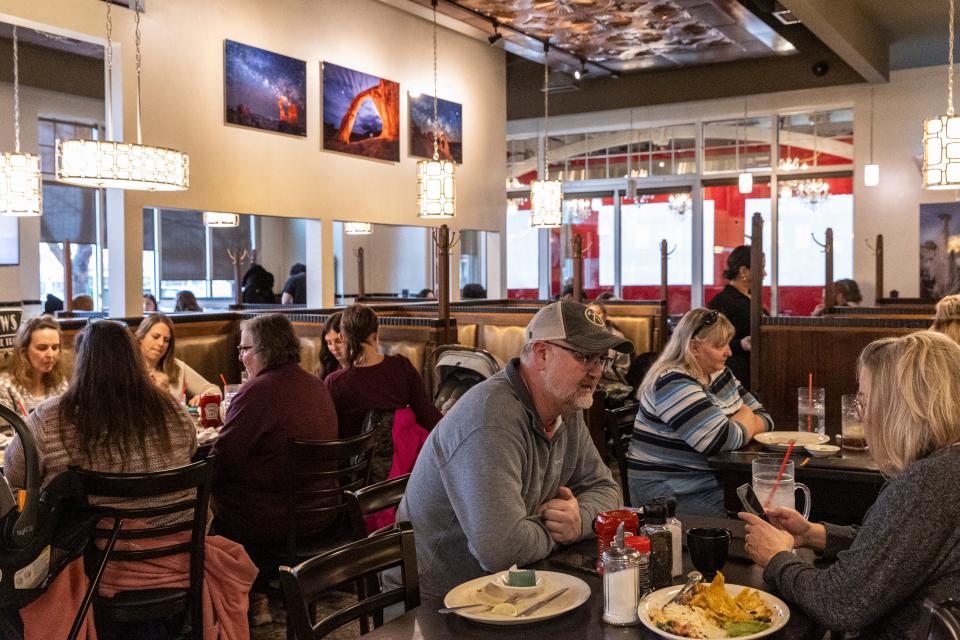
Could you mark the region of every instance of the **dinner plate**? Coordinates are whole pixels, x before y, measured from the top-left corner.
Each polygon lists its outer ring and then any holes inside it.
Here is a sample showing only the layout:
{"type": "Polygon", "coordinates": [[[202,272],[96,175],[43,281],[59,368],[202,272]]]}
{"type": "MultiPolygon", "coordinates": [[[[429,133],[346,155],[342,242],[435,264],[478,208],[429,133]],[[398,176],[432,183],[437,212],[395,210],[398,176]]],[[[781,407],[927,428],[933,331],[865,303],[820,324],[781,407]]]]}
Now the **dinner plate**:
{"type": "Polygon", "coordinates": [[[829,442],[829,436],[813,432],[791,431],[774,431],[770,432],[763,432],[754,436],[755,440],[767,448],[779,451],[785,451],[789,446],[791,440],[795,442],[795,449],[804,447],[808,445],[823,444],[829,442]]]}
{"type": "MultiPolygon", "coordinates": [[[[456,614],[473,621],[495,625],[512,625],[533,623],[559,616],[580,606],[589,599],[591,592],[589,585],[577,577],[557,572],[537,570],[537,577],[543,579],[543,589],[535,595],[522,598],[515,604],[519,612],[560,589],[567,587],[567,591],[528,616],[517,617],[495,614],[480,607],[456,611],[456,614]]],[[[450,590],[444,598],[444,607],[453,607],[483,602],[493,604],[501,601],[483,591],[484,586],[494,580],[496,576],[485,576],[461,584],[450,590]]]]}
{"type": "MultiPolygon", "coordinates": [[[[659,629],[651,620],[650,611],[662,607],[683,588],[683,585],[674,585],[651,593],[641,599],[638,609],[638,613],[642,623],[649,629],[664,638],[680,640],[686,640],[682,637],[659,629]]],[[[790,617],[789,609],[783,601],[770,594],[760,590],[756,590],[762,599],[773,611],[770,627],[761,632],[737,637],[741,640],[750,640],[764,637],[774,633],[786,625],[790,617]]],[[[735,598],[744,587],[740,585],[726,583],[724,586],[729,597],[735,598]]]]}

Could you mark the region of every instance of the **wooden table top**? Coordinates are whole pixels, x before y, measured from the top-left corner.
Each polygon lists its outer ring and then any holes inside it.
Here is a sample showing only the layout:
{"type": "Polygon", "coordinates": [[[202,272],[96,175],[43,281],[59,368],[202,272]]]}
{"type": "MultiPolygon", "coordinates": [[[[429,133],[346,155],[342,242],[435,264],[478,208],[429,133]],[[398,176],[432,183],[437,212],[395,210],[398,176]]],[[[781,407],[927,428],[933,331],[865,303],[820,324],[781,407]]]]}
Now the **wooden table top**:
{"type": "MultiPolygon", "coordinates": [[[[797,476],[808,475],[812,477],[836,476],[838,472],[851,479],[868,479],[874,482],[880,475],[879,468],[868,451],[855,451],[842,449],[838,454],[826,457],[812,457],[803,449],[792,452],[791,457],[797,466],[807,458],[807,462],[797,469],[797,476]]],[[[783,458],[783,452],[769,451],[756,442],[752,442],[740,450],[722,452],[709,458],[710,466],[720,470],[750,468],[753,460],[759,456],[783,458]]]]}
{"type": "MultiPolygon", "coordinates": [[[[598,640],[653,639],[661,637],[641,625],[626,627],[613,626],[602,621],[603,607],[602,581],[601,577],[552,564],[549,558],[533,566],[538,569],[572,574],[582,579],[590,586],[591,595],[588,601],[573,611],[543,622],[520,625],[496,626],[474,622],[453,614],[442,615],[436,611],[444,605],[440,599],[424,599],[420,606],[363,637],[373,640],[447,640],[500,639],[598,640]]],[[[728,583],[739,584],[768,591],[772,590],[762,581],[762,569],[743,557],[743,523],[737,520],[724,520],[688,517],[683,522],[684,530],[697,526],[722,526],[730,529],[734,536],[730,557],[722,570],[728,583]]],[[[798,609],[791,607],[791,619],[785,628],[767,637],[773,640],[797,640],[822,637],[823,633],[798,609]]],[[[596,542],[592,539],[576,544],[571,550],[596,557],[596,542]]],[[[684,572],[690,571],[692,567],[688,554],[684,550],[684,572]]],[[[813,555],[801,549],[801,557],[813,555]]]]}

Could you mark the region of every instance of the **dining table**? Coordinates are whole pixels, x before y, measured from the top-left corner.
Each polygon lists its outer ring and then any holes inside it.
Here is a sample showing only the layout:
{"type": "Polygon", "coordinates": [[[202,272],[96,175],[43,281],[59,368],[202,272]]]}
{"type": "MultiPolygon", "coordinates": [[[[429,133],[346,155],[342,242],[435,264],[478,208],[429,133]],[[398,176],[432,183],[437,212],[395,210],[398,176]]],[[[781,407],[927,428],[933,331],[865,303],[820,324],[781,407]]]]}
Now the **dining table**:
{"type": "MultiPolygon", "coordinates": [[[[569,547],[561,547],[549,557],[531,566],[537,570],[554,571],[574,575],[585,581],[591,590],[588,600],[578,607],[554,618],[533,623],[510,625],[493,625],[472,621],[455,614],[441,614],[437,611],[444,606],[442,598],[422,598],[420,605],[367,634],[363,638],[371,640],[491,640],[502,639],[595,640],[655,639],[663,637],[640,624],[623,627],[605,623],[602,619],[604,608],[602,578],[597,574],[573,569],[565,562],[557,562],[562,558],[569,558],[572,551],[595,559],[597,554],[596,539],[587,539],[569,547]]],[[[728,584],[742,585],[776,594],[763,580],[762,569],[749,559],[743,549],[744,523],[738,520],[688,516],[682,520],[683,531],[696,527],[722,527],[730,530],[732,535],[729,557],[722,571],[728,584]]],[[[766,637],[772,640],[820,640],[825,632],[798,608],[788,604],[791,616],[786,626],[766,637]]],[[[683,557],[684,576],[694,568],[685,547],[683,557]]],[[[797,550],[798,556],[813,561],[813,553],[806,550],[797,550]]],[[[674,579],[677,585],[684,582],[683,577],[674,579]]]]}

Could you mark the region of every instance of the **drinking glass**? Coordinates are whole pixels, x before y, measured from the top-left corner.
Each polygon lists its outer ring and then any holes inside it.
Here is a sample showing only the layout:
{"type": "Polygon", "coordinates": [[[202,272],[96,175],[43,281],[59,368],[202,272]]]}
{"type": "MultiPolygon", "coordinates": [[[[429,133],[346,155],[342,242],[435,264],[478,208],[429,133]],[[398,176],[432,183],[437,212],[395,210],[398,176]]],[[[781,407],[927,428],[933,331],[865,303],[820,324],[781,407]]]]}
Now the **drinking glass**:
{"type": "Polygon", "coordinates": [[[813,387],[811,392],[810,387],[798,387],[798,417],[797,430],[805,432],[809,431],[821,434],[825,434],[825,389],[821,387],[813,387]]]}
{"type": "Polygon", "coordinates": [[[867,449],[864,428],[860,419],[860,413],[858,410],[857,394],[845,394],[841,396],[842,418],[842,448],[852,450],[862,451],[867,449]]]}
{"type": "Polygon", "coordinates": [[[731,537],[731,531],[721,528],[693,528],[687,531],[687,545],[693,566],[702,574],[705,581],[712,581],[718,570],[723,568],[727,559],[731,537]]]}
{"type": "Polygon", "coordinates": [[[224,394],[220,405],[221,413],[221,421],[225,423],[228,409],[234,397],[239,391],[242,385],[240,384],[226,384],[224,387],[224,394]]]}
{"type": "Polygon", "coordinates": [[[791,459],[786,461],[783,473],[778,484],[777,479],[783,460],[778,457],[759,457],[754,459],[752,463],[752,486],[760,502],[765,508],[782,507],[796,509],[795,494],[798,489],[804,494],[804,507],[801,513],[805,519],[809,516],[811,505],[811,493],[806,485],[794,482],[794,463],[791,459]]]}

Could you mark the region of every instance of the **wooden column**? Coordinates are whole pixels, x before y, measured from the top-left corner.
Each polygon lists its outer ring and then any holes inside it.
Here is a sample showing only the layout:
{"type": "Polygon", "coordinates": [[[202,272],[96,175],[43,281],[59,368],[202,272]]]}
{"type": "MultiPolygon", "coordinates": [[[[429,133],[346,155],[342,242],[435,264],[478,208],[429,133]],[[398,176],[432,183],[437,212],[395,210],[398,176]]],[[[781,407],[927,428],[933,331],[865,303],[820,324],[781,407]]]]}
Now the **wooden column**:
{"type": "Polygon", "coordinates": [[[667,301],[668,297],[668,256],[667,239],[662,239],[660,245],[661,273],[660,296],[661,300],[667,301]]]}
{"type": "Polygon", "coordinates": [[[832,228],[826,228],[824,247],[825,273],[825,288],[824,313],[830,313],[835,305],[835,292],[833,272],[833,233],[832,228]]]}
{"type": "Polygon", "coordinates": [[[438,316],[443,326],[443,344],[451,344],[450,317],[450,311],[449,307],[450,299],[449,283],[451,236],[449,228],[446,224],[442,224],[433,234],[437,249],[438,316]]]}
{"type": "Polygon", "coordinates": [[[751,390],[758,393],[761,387],[760,374],[761,330],[761,323],[763,311],[763,292],[762,288],[763,276],[763,256],[762,249],[763,227],[763,220],[760,213],[754,213],[752,219],[751,252],[751,283],[750,287],[751,295],[750,322],[751,350],[750,354],[751,390]]]}
{"type": "Polygon", "coordinates": [[[358,297],[362,297],[365,296],[365,276],[364,253],[363,247],[358,247],[355,252],[357,262],[358,284],[358,297]]]}
{"type": "Polygon", "coordinates": [[[73,312],[73,298],[72,265],[72,257],[71,242],[66,239],[63,243],[64,277],[64,292],[65,298],[64,302],[66,312],[73,312]]]}
{"type": "Polygon", "coordinates": [[[880,298],[885,296],[883,277],[884,273],[883,234],[878,234],[876,237],[875,257],[876,263],[876,273],[875,277],[876,287],[876,298],[880,298]]]}
{"type": "Polygon", "coordinates": [[[235,290],[235,305],[242,305],[242,290],[241,267],[247,255],[247,250],[237,246],[232,249],[227,249],[228,256],[234,268],[235,290]]]}
{"type": "Polygon", "coordinates": [[[583,302],[583,258],[582,237],[578,234],[574,234],[571,239],[573,262],[573,299],[578,302],[583,302]]]}

